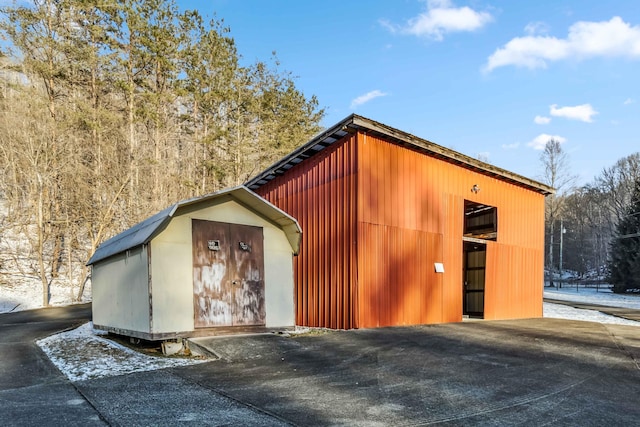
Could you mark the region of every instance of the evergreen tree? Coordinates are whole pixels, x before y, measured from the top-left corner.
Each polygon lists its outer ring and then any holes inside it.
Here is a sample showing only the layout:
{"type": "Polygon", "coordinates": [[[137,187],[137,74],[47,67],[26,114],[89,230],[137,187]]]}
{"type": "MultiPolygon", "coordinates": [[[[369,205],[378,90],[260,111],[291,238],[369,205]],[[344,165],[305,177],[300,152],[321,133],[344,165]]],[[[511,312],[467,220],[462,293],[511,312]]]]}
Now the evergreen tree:
{"type": "Polygon", "coordinates": [[[610,279],[613,286],[613,291],[617,293],[622,293],[636,289],[640,289],[640,179],[635,181],[635,186],[630,203],[627,208],[625,216],[620,219],[616,228],[616,233],[611,244],[611,251],[609,263],[610,279]]]}
{"type": "Polygon", "coordinates": [[[24,243],[0,252],[0,279],[17,271],[22,278],[42,284],[43,306],[49,304],[52,289],[67,287],[80,299],[90,275],[85,264],[101,241],[176,201],[241,183],[318,132],[323,114],[315,97],[308,98],[296,87],[292,74],[279,70],[277,61],[242,65],[229,29],[220,21],[205,22],[197,11],[180,11],[175,0],[35,0],[0,6],[0,36],[5,42],[0,48],[0,206],[8,212],[0,225],[24,243]]]}

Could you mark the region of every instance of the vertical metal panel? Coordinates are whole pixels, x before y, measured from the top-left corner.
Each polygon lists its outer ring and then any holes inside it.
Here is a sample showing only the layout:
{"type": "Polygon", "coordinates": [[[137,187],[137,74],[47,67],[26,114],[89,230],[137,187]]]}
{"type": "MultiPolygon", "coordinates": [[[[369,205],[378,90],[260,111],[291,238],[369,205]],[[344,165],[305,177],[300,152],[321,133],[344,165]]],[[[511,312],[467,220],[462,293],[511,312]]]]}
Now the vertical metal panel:
{"type": "Polygon", "coordinates": [[[436,234],[383,225],[360,223],[359,252],[360,267],[359,286],[359,301],[360,315],[358,323],[359,327],[372,327],[429,323],[439,323],[442,317],[442,276],[435,271],[432,259],[442,259],[442,237],[436,234]]]}
{"type": "Polygon", "coordinates": [[[492,243],[488,245],[487,258],[487,268],[485,310],[485,319],[501,319],[538,317],[542,316],[543,268],[543,255],[540,251],[514,246],[502,245],[498,243],[492,243]]]}
{"type": "Polygon", "coordinates": [[[543,218],[544,196],[499,180],[393,144],[367,135],[358,146],[360,163],[359,176],[359,224],[363,229],[359,246],[360,256],[366,251],[368,257],[375,259],[375,263],[361,263],[359,285],[369,293],[361,299],[361,309],[368,309],[370,313],[361,315],[361,326],[374,326],[388,323],[403,324],[414,320],[411,314],[414,310],[412,304],[396,294],[413,295],[412,290],[418,289],[425,294],[421,296],[422,323],[431,323],[460,320],[462,312],[462,261],[463,203],[465,199],[498,207],[498,242],[489,242],[486,276],[485,318],[503,318],[524,317],[541,313],[541,284],[543,241],[543,218]],[[405,253],[411,245],[411,232],[424,232],[428,236],[436,236],[441,243],[425,249],[419,254],[405,253]],[[425,279],[425,272],[412,268],[416,261],[433,270],[433,262],[444,262],[445,274],[425,279]],[[398,256],[388,256],[386,248],[371,249],[377,245],[388,245],[384,237],[389,233],[395,236],[401,235],[404,243],[391,249],[398,256]],[[373,240],[372,224],[386,229],[373,240]],[[395,283],[398,267],[401,266],[401,283],[395,283]],[[470,191],[474,184],[482,189],[477,194],[470,191]]]}
{"type": "Polygon", "coordinates": [[[295,261],[296,305],[296,324],[347,329],[356,327],[354,300],[356,294],[357,270],[356,244],[357,238],[355,194],[356,196],[356,155],[355,136],[347,136],[344,141],[334,144],[317,155],[291,169],[283,176],[275,179],[257,190],[259,194],[297,219],[303,230],[301,250],[295,261]]]}
{"type": "Polygon", "coordinates": [[[541,313],[544,196],[529,190],[362,133],[349,136],[261,187],[257,192],[298,219],[303,229],[302,249],[296,261],[296,322],[301,325],[347,328],[458,321],[462,318],[463,207],[465,199],[498,207],[498,242],[488,242],[485,297],[485,318],[524,317],[541,313]],[[435,273],[434,262],[444,263],[445,274],[435,273]],[[479,193],[470,192],[473,184],[481,188],[479,193]]]}
{"type": "Polygon", "coordinates": [[[94,303],[92,307],[93,320],[96,325],[125,330],[147,333],[152,332],[150,315],[151,309],[149,287],[149,270],[148,266],[149,248],[147,244],[142,246],[134,248],[97,262],[92,267],[92,289],[94,303]]]}
{"type": "Polygon", "coordinates": [[[463,197],[450,194],[445,197],[444,209],[445,225],[443,234],[444,242],[444,252],[443,259],[445,270],[443,281],[443,313],[442,322],[452,322],[461,320],[463,307],[462,308],[463,295],[462,291],[463,275],[462,267],[463,257],[463,242],[461,237],[463,233],[463,197]]]}

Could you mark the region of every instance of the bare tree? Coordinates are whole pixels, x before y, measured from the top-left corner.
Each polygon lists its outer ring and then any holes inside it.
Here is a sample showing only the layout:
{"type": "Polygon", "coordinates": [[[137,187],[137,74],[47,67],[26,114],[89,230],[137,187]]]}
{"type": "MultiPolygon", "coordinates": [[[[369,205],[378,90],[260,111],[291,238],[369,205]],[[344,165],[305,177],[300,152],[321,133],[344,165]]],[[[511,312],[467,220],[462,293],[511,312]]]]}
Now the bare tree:
{"type": "Polygon", "coordinates": [[[542,179],[544,183],[552,187],[556,190],[555,194],[547,195],[545,210],[545,221],[548,239],[547,268],[551,275],[550,286],[553,286],[553,278],[552,273],[555,267],[554,260],[554,245],[555,225],[558,219],[562,217],[566,195],[574,189],[577,177],[571,173],[568,156],[562,148],[560,141],[552,138],[547,143],[540,157],[544,172],[542,179]]]}
{"type": "Polygon", "coordinates": [[[609,224],[612,232],[616,225],[626,214],[626,209],[630,203],[634,188],[635,183],[640,177],[640,153],[634,153],[619,160],[611,167],[603,169],[600,175],[595,179],[595,185],[605,197],[604,198],[605,205],[610,214],[610,220],[609,224]]]}
{"type": "Polygon", "coordinates": [[[580,277],[584,277],[588,273],[593,274],[597,277],[601,277],[607,258],[608,245],[611,237],[611,232],[607,224],[609,215],[606,206],[605,195],[592,185],[587,185],[575,190],[565,198],[564,225],[568,230],[564,240],[564,253],[563,264],[568,269],[577,272],[580,277]]]}
{"type": "Polygon", "coordinates": [[[24,95],[11,97],[10,103],[6,103],[1,116],[0,129],[1,163],[5,172],[2,183],[2,192],[9,207],[11,221],[30,244],[33,261],[29,266],[42,285],[43,305],[48,306],[50,296],[51,272],[54,268],[54,257],[52,251],[52,241],[56,236],[56,212],[53,207],[56,202],[53,198],[57,195],[59,171],[56,159],[59,146],[52,143],[50,135],[55,124],[50,114],[42,115],[47,104],[40,91],[30,90],[24,95]]]}
{"type": "Polygon", "coordinates": [[[634,153],[619,160],[613,165],[603,169],[601,173],[589,184],[564,194],[561,216],[569,232],[565,235],[563,265],[580,274],[588,273],[593,274],[600,278],[604,276],[616,228],[620,222],[626,218],[628,209],[634,189],[634,184],[640,177],[640,153],[634,153]]]}
{"type": "MultiPolygon", "coordinates": [[[[174,0],[36,0],[0,8],[0,30],[6,42],[2,47],[5,61],[0,77],[0,197],[7,212],[2,229],[17,230],[30,245],[27,259],[14,265],[31,271],[43,287],[43,304],[48,305],[51,285],[77,286],[76,299],[81,298],[89,275],[85,264],[100,242],[174,201],[242,182],[317,132],[323,114],[315,97],[307,98],[297,89],[290,73],[279,71],[277,61],[241,66],[233,39],[219,21],[206,25],[196,11],[180,12],[174,0]]],[[[10,261],[22,258],[16,254],[2,258],[10,261]]]]}

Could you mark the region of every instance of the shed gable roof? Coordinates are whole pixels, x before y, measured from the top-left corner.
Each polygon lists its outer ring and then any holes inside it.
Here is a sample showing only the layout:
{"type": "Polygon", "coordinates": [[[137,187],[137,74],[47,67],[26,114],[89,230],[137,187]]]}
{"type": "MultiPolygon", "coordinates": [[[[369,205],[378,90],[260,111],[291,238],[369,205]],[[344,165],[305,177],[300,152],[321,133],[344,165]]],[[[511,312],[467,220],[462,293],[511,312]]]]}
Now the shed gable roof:
{"type": "Polygon", "coordinates": [[[253,190],[257,189],[293,167],[318,153],[349,134],[358,131],[373,135],[396,144],[440,159],[494,178],[514,184],[545,195],[553,194],[555,190],[551,187],[536,181],[498,167],[489,164],[391,127],[364,117],[352,114],[335,125],[319,133],[309,141],[244,184],[253,190]]]}
{"type": "Polygon", "coordinates": [[[166,227],[179,210],[198,203],[210,202],[224,197],[228,197],[260,215],[266,219],[278,225],[285,233],[294,253],[298,254],[302,232],[297,220],[261,197],[244,186],[239,186],[199,197],[181,201],[163,210],[102,243],[96,250],[86,265],[91,265],[112,256],[149,242],[166,227]]]}

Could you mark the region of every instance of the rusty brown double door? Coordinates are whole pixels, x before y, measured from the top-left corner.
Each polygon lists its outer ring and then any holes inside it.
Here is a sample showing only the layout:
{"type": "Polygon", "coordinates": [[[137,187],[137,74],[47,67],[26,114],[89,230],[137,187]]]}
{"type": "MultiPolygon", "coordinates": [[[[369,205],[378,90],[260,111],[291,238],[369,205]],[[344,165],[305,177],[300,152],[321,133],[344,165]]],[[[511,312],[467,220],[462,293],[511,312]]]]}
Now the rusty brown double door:
{"type": "Polygon", "coordinates": [[[193,219],[192,224],[194,306],[195,325],[196,328],[228,326],[265,325],[264,260],[263,231],[261,227],[193,219]]]}

